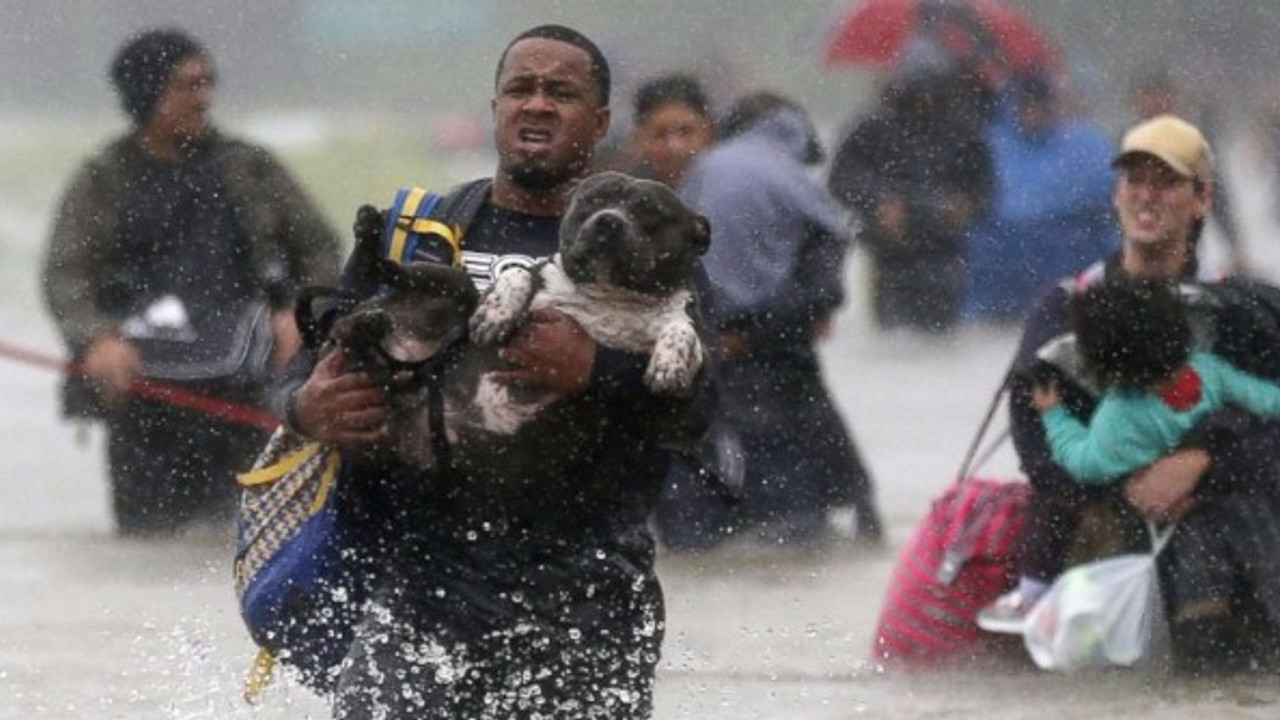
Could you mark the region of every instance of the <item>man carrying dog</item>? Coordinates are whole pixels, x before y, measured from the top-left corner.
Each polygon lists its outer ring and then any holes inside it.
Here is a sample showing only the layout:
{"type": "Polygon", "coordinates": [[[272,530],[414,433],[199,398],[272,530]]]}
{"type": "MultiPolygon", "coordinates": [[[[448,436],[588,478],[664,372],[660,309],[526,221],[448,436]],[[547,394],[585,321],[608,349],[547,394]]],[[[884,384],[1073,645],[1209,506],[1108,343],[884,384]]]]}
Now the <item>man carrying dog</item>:
{"type": "MultiPolygon", "coordinates": [[[[547,447],[546,453],[566,453],[572,472],[555,488],[470,482],[455,471],[428,477],[402,469],[352,478],[350,513],[373,557],[372,598],[338,678],[334,712],[341,719],[490,717],[647,718],[651,713],[653,679],[663,633],[662,597],[653,568],[654,548],[646,524],[670,462],[668,447],[690,445],[706,428],[710,373],[704,368],[692,397],[659,399],[643,386],[646,357],[597,346],[572,319],[553,311],[535,312],[500,352],[510,367],[501,376],[508,384],[597,401],[605,420],[586,447],[547,447]]],[[[489,283],[502,267],[555,253],[560,221],[576,183],[589,172],[595,144],[604,137],[610,120],[608,63],[593,42],[572,29],[548,24],[525,31],[508,45],[498,63],[492,110],[499,163],[493,180],[465,185],[457,192],[480,199],[463,219],[463,260],[480,286],[489,283]]],[[[360,445],[385,440],[386,397],[365,375],[344,372],[342,352],[333,352],[314,365],[283,408],[294,430],[324,442],[360,445]]]]}

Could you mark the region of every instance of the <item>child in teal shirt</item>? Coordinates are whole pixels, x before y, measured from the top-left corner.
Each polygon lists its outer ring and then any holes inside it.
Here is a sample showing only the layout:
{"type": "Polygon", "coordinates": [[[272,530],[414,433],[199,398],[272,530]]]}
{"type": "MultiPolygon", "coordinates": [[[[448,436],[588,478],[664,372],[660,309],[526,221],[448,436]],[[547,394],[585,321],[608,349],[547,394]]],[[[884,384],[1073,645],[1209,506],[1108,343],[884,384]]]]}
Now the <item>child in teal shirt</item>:
{"type": "Polygon", "coordinates": [[[1244,372],[1211,352],[1191,348],[1190,324],[1176,289],[1161,279],[1104,280],[1073,297],[1070,313],[1083,365],[1105,389],[1087,426],[1061,404],[1057,387],[1051,383],[1036,386],[1032,402],[1041,413],[1054,459],[1078,482],[1091,485],[1114,481],[1172,451],[1195,423],[1207,413],[1232,403],[1258,415],[1280,416],[1280,386],[1244,372]]]}

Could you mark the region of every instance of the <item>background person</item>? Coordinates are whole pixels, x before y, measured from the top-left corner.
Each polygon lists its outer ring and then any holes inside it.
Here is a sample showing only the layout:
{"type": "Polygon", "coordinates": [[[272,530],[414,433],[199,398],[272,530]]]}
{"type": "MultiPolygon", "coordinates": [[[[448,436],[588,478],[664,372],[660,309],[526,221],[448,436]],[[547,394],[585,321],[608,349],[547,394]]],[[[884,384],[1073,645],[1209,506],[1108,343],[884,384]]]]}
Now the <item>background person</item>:
{"type": "Polygon", "coordinates": [[[877,325],[885,330],[902,327],[936,333],[951,330],[960,319],[967,277],[964,259],[964,234],[986,211],[992,199],[994,178],[989,150],[971,112],[954,112],[957,96],[970,93],[973,83],[945,58],[937,57],[925,44],[909,47],[883,92],[881,105],[870,115],[854,122],[838,145],[827,182],[832,196],[855,213],[862,226],[860,237],[872,259],[873,309],[877,325]]]}
{"type": "MultiPolygon", "coordinates": [[[[382,476],[356,476],[349,510],[376,570],[369,578],[373,595],[339,676],[333,715],[341,720],[480,717],[647,718],[651,714],[654,676],[664,631],[662,595],[654,569],[654,545],[647,523],[671,462],[670,447],[689,447],[701,436],[712,411],[710,372],[703,369],[696,394],[684,399],[656,398],[643,385],[647,357],[597,346],[572,319],[556,311],[535,312],[502,350],[510,382],[600,406],[608,426],[584,447],[547,448],[563,455],[571,470],[556,487],[495,487],[452,474],[425,477],[406,468],[389,468],[382,476]]],[[[492,108],[498,163],[494,177],[463,185],[457,197],[478,199],[459,223],[464,230],[464,263],[479,284],[488,284],[499,269],[555,253],[560,221],[577,181],[591,170],[594,146],[606,135],[610,120],[610,70],[594,42],[566,26],[542,25],[523,32],[506,46],[497,64],[492,108]]],[[[325,442],[363,444],[384,440],[385,397],[366,375],[345,371],[340,351],[318,361],[300,356],[287,383],[290,421],[296,431],[325,442]]]]}
{"type": "Polygon", "coordinates": [[[712,541],[740,522],[772,542],[812,543],[824,538],[828,510],[840,505],[855,507],[858,535],[879,542],[883,529],[876,506],[871,478],[822,378],[816,343],[828,334],[831,315],[843,302],[843,266],[851,242],[839,206],[808,173],[824,154],[808,115],[796,102],[770,92],[757,92],[738,99],[721,125],[722,141],[697,157],[681,185],[681,196],[710,221],[713,242],[704,260],[711,283],[713,320],[720,337],[721,416],[742,438],[745,475],[740,517],[706,529],[712,541]]]}
{"type": "Polygon", "coordinates": [[[1099,125],[1089,120],[1066,116],[1051,78],[1040,73],[1014,76],[1007,94],[1011,100],[987,126],[984,137],[991,153],[996,187],[989,211],[968,231],[965,242],[969,273],[965,305],[966,318],[994,321],[1018,320],[1046,288],[1064,276],[1078,272],[1115,247],[1114,223],[1110,206],[1111,175],[1107,168],[1113,145],[1099,125]]]}
{"type": "Polygon", "coordinates": [[[697,79],[691,75],[673,74],[656,77],[642,84],[635,93],[630,141],[640,164],[630,170],[631,174],[660,181],[674,187],[678,186],[694,157],[709,147],[715,139],[715,124],[713,112],[705,92],[697,79]]]}
{"type": "Polygon", "coordinates": [[[178,29],[159,29],[138,34],[121,47],[110,68],[111,79],[133,127],[86,162],[75,175],[59,206],[44,260],[43,285],[46,303],[64,340],[90,385],[69,378],[69,415],[92,415],[106,420],[112,502],[117,528],[124,536],[173,531],[198,518],[230,519],[237,490],[232,473],[249,465],[265,438],[261,430],[129,395],[130,384],[154,370],[161,354],[186,387],[238,401],[257,403],[267,369],[239,365],[249,320],[263,302],[270,302],[275,363],[282,364],[299,345],[290,302],[295,287],[333,280],[337,267],[339,240],[298,184],[265,149],[220,134],[208,119],[217,81],[213,59],[198,41],[178,29]]]}

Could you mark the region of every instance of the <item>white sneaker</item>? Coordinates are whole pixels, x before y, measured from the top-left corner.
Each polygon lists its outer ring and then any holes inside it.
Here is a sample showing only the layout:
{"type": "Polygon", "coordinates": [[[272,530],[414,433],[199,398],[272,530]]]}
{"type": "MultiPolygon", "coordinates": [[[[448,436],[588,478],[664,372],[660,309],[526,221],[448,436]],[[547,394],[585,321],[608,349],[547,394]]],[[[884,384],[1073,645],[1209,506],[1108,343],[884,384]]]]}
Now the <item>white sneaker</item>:
{"type": "Polygon", "coordinates": [[[1024,634],[1027,617],[1035,603],[1027,598],[1020,590],[1015,589],[1000,596],[994,601],[979,611],[976,618],[977,626],[989,632],[1011,634],[1024,634]]]}

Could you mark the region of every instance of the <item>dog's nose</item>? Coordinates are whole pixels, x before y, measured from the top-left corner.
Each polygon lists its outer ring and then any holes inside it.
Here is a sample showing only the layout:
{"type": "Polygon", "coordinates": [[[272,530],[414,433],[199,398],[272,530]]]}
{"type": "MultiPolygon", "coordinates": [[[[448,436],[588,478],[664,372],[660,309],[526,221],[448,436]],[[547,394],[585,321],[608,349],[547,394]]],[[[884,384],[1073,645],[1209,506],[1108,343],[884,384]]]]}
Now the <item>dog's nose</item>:
{"type": "Polygon", "coordinates": [[[625,237],[627,224],[625,219],[616,213],[608,212],[601,212],[594,219],[594,231],[598,241],[602,243],[616,243],[625,237]]]}

